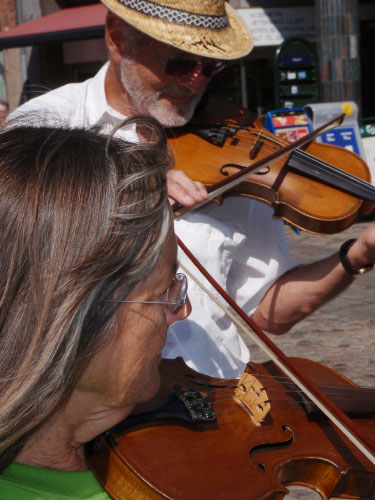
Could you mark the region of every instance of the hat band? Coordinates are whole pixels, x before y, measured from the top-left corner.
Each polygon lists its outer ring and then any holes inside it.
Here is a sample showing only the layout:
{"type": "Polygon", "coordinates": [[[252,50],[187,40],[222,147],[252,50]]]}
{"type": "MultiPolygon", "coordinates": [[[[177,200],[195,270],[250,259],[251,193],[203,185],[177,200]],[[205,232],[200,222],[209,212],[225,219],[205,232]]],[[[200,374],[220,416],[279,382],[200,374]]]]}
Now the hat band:
{"type": "Polygon", "coordinates": [[[120,0],[121,3],[128,8],[135,10],[149,16],[171,23],[198,28],[203,28],[217,30],[223,29],[228,26],[228,19],[226,15],[216,15],[212,16],[203,14],[197,14],[156,4],[154,2],[147,0],[120,0]]]}

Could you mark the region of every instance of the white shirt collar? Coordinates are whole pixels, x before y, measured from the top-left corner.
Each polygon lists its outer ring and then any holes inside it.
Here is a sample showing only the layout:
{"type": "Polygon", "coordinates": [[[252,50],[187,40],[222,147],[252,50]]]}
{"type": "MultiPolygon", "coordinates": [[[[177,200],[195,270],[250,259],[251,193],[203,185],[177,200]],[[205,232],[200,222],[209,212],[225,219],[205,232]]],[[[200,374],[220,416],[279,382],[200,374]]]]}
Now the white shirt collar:
{"type": "MultiPolygon", "coordinates": [[[[126,116],[122,114],[109,105],[106,97],[105,88],[105,78],[109,65],[108,61],[89,82],[87,90],[87,102],[91,103],[95,103],[95,106],[90,106],[91,121],[102,128],[104,132],[110,133],[113,129],[116,126],[126,119],[126,116]]],[[[138,137],[136,133],[136,126],[133,124],[120,131],[119,135],[125,139],[134,142],[138,142],[138,137]]]]}

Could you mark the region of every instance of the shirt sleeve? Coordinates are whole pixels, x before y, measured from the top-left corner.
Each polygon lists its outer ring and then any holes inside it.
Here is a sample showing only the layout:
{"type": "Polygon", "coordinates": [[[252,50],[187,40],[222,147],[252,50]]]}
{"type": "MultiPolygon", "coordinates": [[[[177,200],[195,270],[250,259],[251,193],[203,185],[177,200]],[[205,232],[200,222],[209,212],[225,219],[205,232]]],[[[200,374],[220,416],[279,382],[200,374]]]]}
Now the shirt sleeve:
{"type": "MultiPolygon", "coordinates": [[[[263,203],[246,198],[233,197],[226,199],[221,206],[211,204],[196,212],[192,212],[174,222],[176,233],[192,253],[215,279],[248,314],[252,314],[268,289],[278,277],[296,264],[290,257],[286,243],[283,222],[272,218],[272,209],[263,203]]],[[[237,329],[230,319],[194,281],[190,279],[188,293],[192,306],[192,313],[188,318],[171,326],[163,353],[164,357],[173,358],[181,355],[190,367],[200,372],[213,376],[232,378],[240,376],[249,358],[249,351],[237,329]]],[[[179,250],[179,260],[187,268],[223,303],[223,300],[185,255],[179,250]]]]}
{"type": "Polygon", "coordinates": [[[228,200],[227,211],[232,214],[239,233],[242,237],[234,252],[230,269],[228,273],[226,286],[229,293],[245,311],[248,315],[252,315],[268,290],[277,280],[280,276],[298,264],[289,254],[285,233],[285,223],[280,219],[274,218],[272,207],[256,200],[238,199],[232,198],[228,200]]]}

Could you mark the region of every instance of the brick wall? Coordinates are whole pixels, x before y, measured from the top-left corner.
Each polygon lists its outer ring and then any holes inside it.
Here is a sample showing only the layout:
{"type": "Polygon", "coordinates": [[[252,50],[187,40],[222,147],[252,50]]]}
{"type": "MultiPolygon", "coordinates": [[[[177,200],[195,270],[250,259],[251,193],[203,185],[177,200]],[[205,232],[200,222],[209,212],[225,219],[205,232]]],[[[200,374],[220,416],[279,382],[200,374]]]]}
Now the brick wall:
{"type": "MultiPolygon", "coordinates": [[[[22,79],[21,56],[20,48],[2,50],[3,63],[5,71],[4,75],[6,86],[6,92],[10,110],[12,110],[18,106],[23,84],[22,79]]],[[[17,13],[17,5],[16,0],[0,0],[0,29],[3,30],[14,27],[18,24],[17,13]]]]}
{"type": "Polygon", "coordinates": [[[320,58],[321,95],[324,102],[351,100],[360,105],[360,64],[358,48],[359,44],[358,0],[347,0],[343,1],[331,0],[316,0],[317,42],[320,58]]]}
{"type": "Polygon", "coordinates": [[[0,0],[0,31],[17,25],[17,15],[16,0],[0,0]]]}

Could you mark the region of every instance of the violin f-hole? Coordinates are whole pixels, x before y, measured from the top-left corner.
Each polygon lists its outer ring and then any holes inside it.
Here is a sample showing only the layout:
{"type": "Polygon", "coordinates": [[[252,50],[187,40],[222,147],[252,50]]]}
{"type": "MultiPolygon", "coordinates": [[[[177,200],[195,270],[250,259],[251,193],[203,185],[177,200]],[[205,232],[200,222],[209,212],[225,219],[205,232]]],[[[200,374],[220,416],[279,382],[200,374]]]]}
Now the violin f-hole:
{"type": "Polygon", "coordinates": [[[267,469],[264,463],[259,463],[255,465],[253,459],[256,454],[262,452],[269,452],[275,450],[279,450],[284,449],[292,445],[294,441],[294,431],[289,427],[283,424],[282,431],[290,433],[290,437],[284,441],[264,443],[255,446],[251,449],[249,454],[250,460],[255,467],[262,472],[266,472],[267,469]]]}
{"type": "MultiPolygon", "coordinates": [[[[224,169],[228,168],[235,168],[239,170],[241,170],[248,167],[240,166],[242,165],[232,164],[228,163],[220,167],[220,171],[223,176],[228,176],[231,174],[224,169]]],[[[270,167],[268,166],[263,166],[265,167],[261,170],[259,170],[254,174],[259,175],[265,175],[270,172],[270,167]]]]}

